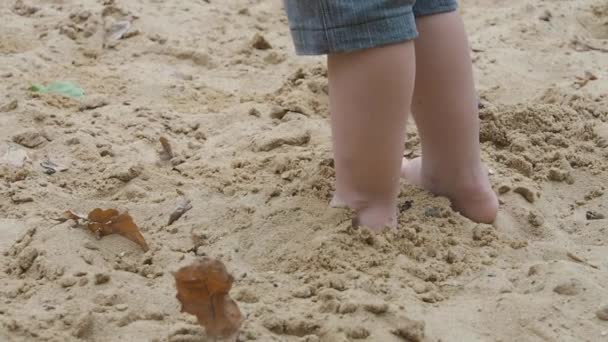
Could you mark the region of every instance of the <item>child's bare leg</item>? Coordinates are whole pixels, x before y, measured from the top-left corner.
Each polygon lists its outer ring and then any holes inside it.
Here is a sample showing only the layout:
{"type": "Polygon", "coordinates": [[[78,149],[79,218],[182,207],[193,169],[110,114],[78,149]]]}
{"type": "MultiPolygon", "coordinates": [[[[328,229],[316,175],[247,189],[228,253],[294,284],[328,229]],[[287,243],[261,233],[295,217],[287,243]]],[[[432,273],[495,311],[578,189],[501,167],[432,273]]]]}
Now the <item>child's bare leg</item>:
{"type": "Polygon", "coordinates": [[[417,75],[412,106],[413,114],[418,127],[422,145],[422,158],[404,162],[403,174],[407,179],[439,195],[444,195],[451,199],[453,206],[465,216],[477,222],[490,223],[494,221],[498,207],[497,198],[490,185],[487,172],[481,161],[480,153],[478,111],[468,44],[462,20],[457,12],[452,12],[418,18],[417,24],[420,35],[415,44],[417,67],[416,71],[417,75]]]}
{"type": "Polygon", "coordinates": [[[405,125],[413,91],[415,67],[414,43],[412,41],[345,54],[333,54],[328,56],[329,87],[336,174],[336,192],[333,204],[344,204],[357,212],[359,224],[376,230],[396,226],[396,202],[399,190],[399,182],[405,136],[405,125]]]}

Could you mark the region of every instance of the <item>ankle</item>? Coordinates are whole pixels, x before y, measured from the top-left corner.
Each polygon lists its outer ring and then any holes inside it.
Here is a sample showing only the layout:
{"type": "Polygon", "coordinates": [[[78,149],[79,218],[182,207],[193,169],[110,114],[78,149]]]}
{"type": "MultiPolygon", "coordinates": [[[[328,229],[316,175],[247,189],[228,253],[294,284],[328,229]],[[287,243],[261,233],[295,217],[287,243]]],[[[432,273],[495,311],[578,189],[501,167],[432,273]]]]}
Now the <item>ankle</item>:
{"type": "Polygon", "coordinates": [[[428,167],[423,163],[422,167],[421,178],[422,186],[431,191],[440,195],[452,195],[465,194],[472,195],[478,193],[486,193],[492,189],[489,181],[487,168],[481,162],[476,165],[472,165],[459,168],[455,167],[440,167],[432,168],[428,167]]]}

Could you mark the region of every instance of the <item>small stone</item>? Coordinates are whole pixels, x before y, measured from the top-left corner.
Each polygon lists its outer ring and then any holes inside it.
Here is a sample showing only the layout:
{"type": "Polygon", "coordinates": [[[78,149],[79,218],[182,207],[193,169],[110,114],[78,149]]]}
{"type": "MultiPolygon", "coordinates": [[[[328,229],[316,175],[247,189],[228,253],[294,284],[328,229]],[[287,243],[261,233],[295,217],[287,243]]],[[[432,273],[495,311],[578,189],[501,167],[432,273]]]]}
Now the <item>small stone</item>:
{"type": "Polygon", "coordinates": [[[141,319],[141,317],[135,312],[128,312],[123,316],[119,319],[117,320],[116,325],[119,327],[123,327],[128,325],[133,322],[141,319]]]}
{"type": "Polygon", "coordinates": [[[236,293],[234,297],[235,300],[240,302],[247,303],[257,303],[259,300],[259,298],[256,293],[255,293],[250,289],[245,288],[238,291],[236,293]]]}
{"type": "Polygon", "coordinates": [[[388,310],[388,304],[379,302],[374,302],[376,303],[368,303],[363,306],[365,310],[374,314],[380,315],[386,313],[388,310]]]}
{"type": "Polygon", "coordinates": [[[287,59],[286,55],[282,53],[278,53],[274,51],[269,52],[264,58],[265,62],[270,64],[275,65],[279,64],[283,62],[287,59]]]}
{"type": "Polygon", "coordinates": [[[134,28],[130,29],[130,30],[123,34],[122,39],[127,39],[138,35],[142,32],[138,29],[134,28]]]}
{"type": "Polygon", "coordinates": [[[33,197],[26,194],[20,193],[15,193],[17,194],[13,194],[11,197],[12,202],[16,204],[20,204],[32,202],[34,201],[33,197]]]}
{"type": "Polygon", "coordinates": [[[339,309],[340,305],[340,301],[333,299],[335,300],[331,300],[323,302],[319,308],[319,311],[323,313],[337,313],[339,309]]]}
{"type": "Polygon", "coordinates": [[[562,295],[568,296],[572,296],[577,295],[580,291],[578,282],[574,280],[569,281],[558,285],[552,290],[556,293],[562,295]]]}
{"type": "Polygon", "coordinates": [[[566,182],[569,184],[573,184],[574,180],[570,173],[570,172],[555,168],[551,168],[549,171],[548,175],[548,179],[552,181],[559,182],[566,182]]]}
{"type": "Polygon", "coordinates": [[[320,291],[319,291],[317,295],[318,298],[324,301],[328,301],[334,299],[339,298],[339,292],[333,289],[324,289],[320,291]]]}
{"type": "Polygon", "coordinates": [[[108,274],[102,273],[98,273],[94,275],[94,283],[95,285],[99,285],[104,284],[110,281],[110,277],[108,274]]]}
{"type": "Polygon", "coordinates": [[[353,326],[355,327],[351,327],[347,328],[346,334],[348,338],[355,339],[365,339],[369,337],[370,336],[370,332],[366,328],[359,326],[353,326]]]}
{"type": "Polygon", "coordinates": [[[604,306],[597,311],[596,312],[596,316],[601,320],[608,321],[608,305],[604,306]]]}
{"type": "Polygon", "coordinates": [[[81,111],[85,111],[95,109],[102,107],[103,107],[109,104],[109,101],[104,97],[94,97],[86,100],[80,105],[79,110],[81,111]]]}
{"type": "Polygon", "coordinates": [[[13,142],[18,144],[29,148],[33,148],[37,147],[41,145],[47,141],[38,131],[30,130],[16,135],[12,137],[13,142]]]}
{"type": "Polygon", "coordinates": [[[195,78],[194,77],[192,74],[188,74],[180,72],[177,72],[174,74],[176,78],[187,81],[191,81],[195,78]]]}
{"type": "Polygon", "coordinates": [[[117,304],[115,307],[116,310],[119,311],[126,311],[128,309],[128,305],[124,304],[117,304]]]}
{"type": "Polygon", "coordinates": [[[267,50],[272,48],[272,45],[267,41],[265,37],[258,33],[256,33],[253,38],[251,44],[252,47],[259,50],[267,50]]]}
{"type": "Polygon", "coordinates": [[[341,303],[338,309],[338,312],[341,314],[345,314],[354,313],[357,309],[358,308],[357,305],[351,302],[344,302],[346,303],[341,303]]]}
{"type": "Polygon", "coordinates": [[[204,246],[199,246],[196,250],[195,252],[197,256],[205,256],[207,248],[204,246]]]}
{"type": "Polygon", "coordinates": [[[92,308],[91,311],[95,313],[103,313],[107,312],[107,309],[103,307],[99,306],[96,306],[92,308]]]}
{"type": "Polygon", "coordinates": [[[420,294],[427,292],[428,292],[428,289],[426,284],[425,283],[417,282],[412,287],[415,293],[420,294]]]}
{"type": "Polygon", "coordinates": [[[89,280],[88,278],[84,277],[79,279],[78,284],[80,286],[84,286],[88,284],[89,280]]]}
{"type": "Polygon", "coordinates": [[[261,115],[260,111],[256,108],[251,108],[248,113],[250,115],[256,117],[261,117],[261,115]]]}
{"type": "Polygon", "coordinates": [[[147,312],[144,316],[145,319],[150,320],[160,321],[164,320],[165,316],[162,312],[158,311],[150,311],[152,312],[147,312]]]}
{"type": "Polygon", "coordinates": [[[445,257],[446,262],[449,264],[453,264],[459,261],[460,259],[456,253],[452,250],[449,250],[446,256],[445,257]]]}
{"type": "Polygon", "coordinates": [[[422,321],[416,321],[406,318],[402,318],[397,328],[391,331],[394,334],[404,339],[409,342],[423,342],[425,335],[425,323],[422,321]]]}
{"type": "Polygon", "coordinates": [[[540,214],[536,212],[532,211],[528,213],[528,222],[535,227],[541,227],[544,223],[544,217],[540,214]]]}
{"type": "Polygon", "coordinates": [[[74,28],[70,26],[64,25],[65,26],[61,26],[60,29],[59,33],[64,35],[70,38],[70,39],[75,40],[77,39],[77,32],[74,28]]]}
{"type": "Polygon", "coordinates": [[[107,290],[109,291],[100,291],[95,294],[93,298],[93,303],[94,303],[100,306],[110,307],[115,305],[120,304],[121,301],[118,294],[114,291],[113,291],[107,290]]]}
{"type": "Polygon", "coordinates": [[[0,112],[7,112],[12,111],[18,108],[18,100],[15,99],[10,102],[2,106],[0,106],[0,112]]]}
{"type": "Polygon", "coordinates": [[[540,20],[548,22],[550,21],[552,17],[552,13],[548,10],[545,10],[539,17],[540,20]]]}
{"type": "Polygon", "coordinates": [[[18,259],[17,260],[17,264],[22,272],[22,273],[27,271],[32,265],[33,264],[35,259],[38,257],[39,253],[37,249],[32,247],[26,247],[19,255],[18,259]]]}
{"type": "Polygon", "coordinates": [[[111,177],[108,178],[115,178],[120,180],[124,182],[128,182],[140,176],[143,171],[143,167],[142,167],[138,165],[133,165],[135,166],[131,166],[124,170],[121,170],[109,176],[111,177]]]}
{"type": "Polygon", "coordinates": [[[207,138],[205,134],[201,131],[197,131],[194,135],[194,138],[199,141],[205,141],[207,138]]]}
{"type": "Polygon", "coordinates": [[[498,189],[498,193],[500,194],[504,194],[510,191],[511,189],[512,188],[508,185],[501,185],[498,189]]]}
{"type": "Polygon", "coordinates": [[[327,284],[329,287],[339,291],[345,291],[347,288],[345,281],[341,278],[337,277],[331,277],[331,278],[327,280],[327,284]]]}
{"type": "Polygon", "coordinates": [[[80,140],[76,137],[74,137],[67,140],[66,140],[65,144],[69,146],[73,145],[77,145],[80,144],[80,140]]]}
{"type": "Polygon", "coordinates": [[[288,110],[280,107],[279,106],[275,106],[273,107],[272,107],[269,115],[271,118],[281,120],[288,112],[288,110]]]}
{"type": "Polygon", "coordinates": [[[84,247],[91,250],[97,250],[99,249],[98,246],[93,243],[89,241],[88,241],[84,243],[84,247]]]}
{"type": "Polygon", "coordinates": [[[252,149],[256,152],[268,152],[284,146],[303,146],[308,144],[311,139],[311,132],[307,131],[295,130],[283,131],[283,128],[279,127],[271,132],[262,136],[254,138],[252,142],[252,149]]]}
{"type": "Polygon", "coordinates": [[[530,203],[534,203],[535,199],[535,196],[533,192],[528,188],[523,186],[519,186],[513,190],[514,192],[519,194],[523,197],[530,203]]]}
{"type": "Polygon", "coordinates": [[[431,207],[426,209],[424,214],[425,214],[426,217],[437,218],[441,218],[442,216],[442,211],[440,208],[436,207],[431,207]]]}
{"type": "Polygon", "coordinates": [[[604,190],[600,188],[596,188],[598,189],[594,189],[588,193],[584,196],[585,200],[590,201],[596,198],[598,198],[604,195],[604,190]]]}
{"type": "Polygon", "coordinates": [[[586,219],[589,220],[600,220],[605,219],[605,215],[598,213],[594,211],[587,211],[586,214],[586,219]]]}
{"type": "Polygon", "coordinates": [[[89,58],[94,59],[98,58],[98,54],[99,55],[97,51],[89,49],[87,49],[82,52],[84,57],[85,57],[89,58]]]}
{"type": "Polygon", "coordinates": [[[424,294],[420,297],[423,302],[430,303],[436,303],[445,300],[445,298],[440,294],[437,292],[434,291],[424,294]]]}
{"type": "Polygon", "coordinates": [[[82,338],[89,334],[91,331],[93,327],[94,322],[93,320],[93,316],[90,312],[80,316],[77,320],[75,326],[74,324],[73,336],[77,337],[78,338],[82,338]]]}
{"type": "Polygon", "coordinates": [[[65,288],[71,287],[75,285],[78,281],[79,280],[75,277],[69,276],[64,278],[60,281],[60,285],[65,288]]]}
{"type": "Polygon", "coordinates": [[[309,286],[303,286],[292,291],[292,296],[296,298],[309,298],[313,295],[313,291],[311,287],[309,286]]]}
{"type": "Polygon", "coordinates": [[[80,255],[81,257],[87,264],[92,265],[93,263],[94,258],[93,258],[92,254],[84,252],[81,252],[80,255]]]}
{"type": "Polygon", "coordinates": [[[149,35],[149,39],[154,42],[156,42],[162,45],[164,45],[167,41],[168,39],[165,37],[158,34],[154,34],[150,36],[149,35]]]}
{"type": "Polygon", "coordinates": [[[536,275],[540,273],[541,265],[539,265],[538,264],[530,267],[528,271],[528,276],[531,276],[536,275]]]}

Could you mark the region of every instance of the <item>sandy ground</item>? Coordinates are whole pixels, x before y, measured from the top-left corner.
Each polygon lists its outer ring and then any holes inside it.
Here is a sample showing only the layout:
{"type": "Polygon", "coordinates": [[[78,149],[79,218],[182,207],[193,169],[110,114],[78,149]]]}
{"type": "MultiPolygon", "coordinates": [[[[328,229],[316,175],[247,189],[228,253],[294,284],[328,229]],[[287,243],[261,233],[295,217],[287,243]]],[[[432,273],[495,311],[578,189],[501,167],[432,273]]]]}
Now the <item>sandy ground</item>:
{"type": "MultiPolygon", "coordinates": [[[[247,318],[238,340],[281,341],[608,341],[608,322],[599,319],[596,312],[608,303],[608,232],[606,185],[608,181],[608,3],[604,0],[525,1],[465,0],[461,9],[467,23],[480,93],[483,151],[503,206],[496,226],[474,224],[451,210],[448,201],[404,183],[398,230],[375,236],[351,229],[348,212],[327,207],[334,180],[328,122],[326,70],[322,59],[294,57],[280,2],[255,0],[114,0],[5,0],[0,2],[0,199],[0,341],[206,341],[202,331],[191,316],[180,313],[171,272],[202,254],[222,259],[236,278],[233,294],[247,318]],[[129,210],[152,248],[147,252],[118,235],[98,240],[84,228],[54,221],[66,209],[86,212],[96,207],[129,210]],[[56,80],[74,80],[87,94],[79,101],[49,95],[33,95],[27,87],[56,80]],[[104,28],[127,17],[134,21],[128,38],[115,42],[104,39],[104,28]],[[173,224],[166,223],[180,197],[177,188],[190,197],[194,208],[173,224]],[[168,137],[176,154],[171,161],[159,161],[159,136],[168,137]],[[69,169],[49,176],[39,164],[47,158],[69,169]],[[270,44],[252,43],[257,32],[270,44]]],[[[409,127],[408,156],[420,151],[414,127],[409,127]]]]}

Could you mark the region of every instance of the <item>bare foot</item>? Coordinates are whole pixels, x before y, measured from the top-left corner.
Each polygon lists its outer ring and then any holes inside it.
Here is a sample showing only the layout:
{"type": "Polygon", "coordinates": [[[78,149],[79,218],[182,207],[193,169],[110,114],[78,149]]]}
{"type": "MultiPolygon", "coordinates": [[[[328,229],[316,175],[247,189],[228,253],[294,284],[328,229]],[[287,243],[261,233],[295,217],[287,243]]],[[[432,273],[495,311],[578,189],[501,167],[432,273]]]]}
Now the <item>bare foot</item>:
{"type": "Polygon", "coordinates": [[[434,194],[449,197],[455,210],[460,212],[464,216],[478,223],[493,223],[496,218],[498,210],[498,200],[489,182],[487,170],[481,163],[476,170],[467,170],[460,175],[454,174],[451,169],[450,172],[442,171],[428,170],[422,171],[422,158],[417,158],[410,160],[403,160],[401,176],[412,183],[426,189],[434,194]]]}
{"type": "Polygon", "coordinates": [[[373,231],[379,232],[388,228],[396,228],[397,224],[396,219],[396,209],[391,206],[380,205],[372,206],[361,201],[353,201],[349,205],[339,194],[334,194],[334,195],[329,205],[334,208],[349,208],[355,211],[356,215],[353,219],[353,225],[369,228],[373,231]]]}

